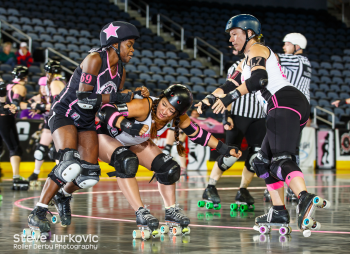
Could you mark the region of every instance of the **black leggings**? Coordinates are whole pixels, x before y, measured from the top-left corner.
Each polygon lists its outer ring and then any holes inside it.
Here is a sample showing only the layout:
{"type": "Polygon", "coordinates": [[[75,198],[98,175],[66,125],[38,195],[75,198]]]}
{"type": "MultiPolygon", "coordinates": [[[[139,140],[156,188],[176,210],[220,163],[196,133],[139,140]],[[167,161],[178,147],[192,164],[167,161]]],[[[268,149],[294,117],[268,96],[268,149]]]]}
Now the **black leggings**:
{"type": "Polygon", "coordinates": [[[22,154],[22,150],[20,146],[15,119],[16,118],[12,115],[8,115],[4,116],[0,116],[0,135],[3,140],[8,148],[9,149],[10,157],[15,156],[21,156],[22,154]]]}

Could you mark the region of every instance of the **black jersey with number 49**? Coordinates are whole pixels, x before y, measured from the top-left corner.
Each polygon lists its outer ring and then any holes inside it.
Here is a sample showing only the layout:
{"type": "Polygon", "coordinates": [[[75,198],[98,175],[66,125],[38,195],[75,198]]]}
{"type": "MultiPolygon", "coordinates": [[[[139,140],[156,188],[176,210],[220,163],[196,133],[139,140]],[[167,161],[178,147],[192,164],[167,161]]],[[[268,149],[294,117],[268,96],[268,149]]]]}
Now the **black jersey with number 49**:
{"type": "MultiPolygon", "coordinates": [[[[77,103],[78,101],[76,94],[79,88],[79,84],[82,78],[82,70],[80,64],[75,70],[68,84],[61,92],[57,99],[55,100],[51,109],[57,114],[72,118],[74,121],[75,125],[83,128],[89,126],[94,125],[95,114],[98,109],[83,109],[79,107],[77,103]]],[[[95,87],[94,85],[93,93],[100,94],[108,94],[112,91],[118,92],[119,87],[120,83],[120,79],[118,69],[115,76],[113,76],[109,65],[108,56],[108,51],[103,51],[99,53],[102,60],[102,64],[97,77],[97,81],[95,87]]]]}

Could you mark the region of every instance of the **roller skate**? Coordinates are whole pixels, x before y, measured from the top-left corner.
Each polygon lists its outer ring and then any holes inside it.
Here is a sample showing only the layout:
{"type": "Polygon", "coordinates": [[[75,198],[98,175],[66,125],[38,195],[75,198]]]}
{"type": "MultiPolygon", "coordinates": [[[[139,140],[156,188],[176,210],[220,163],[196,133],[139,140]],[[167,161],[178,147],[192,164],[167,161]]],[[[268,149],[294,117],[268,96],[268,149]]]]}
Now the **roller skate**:
{"type": "Polygon", "coordinates": [[[133,238],[136,239],[141,238],[144,240],[150,239],[152,235],[154,237],[152,238],[160,237],[159,228],[158,230],[159,224],[159,223],[158,219],[153,216],[148,209],[141,207],[140,207],[138,211],[135,212],[136,216],[136,222],[139,229],[133,231],[133,238]]]}
{"type": "Polygon", "coordinates": [[[290,217],[288,211],[286,210],[274,210],[272,206],[267,214],[265,214],[258,217],[256,217],[255,222],[256,225],[252,228],[257,231],[261,234],[267,234],[271,232],[271,226],[276,226],[280,227],[278,232],[282,235],[288,235],[292,232],[292,228],[289,225],[290,221],[290,217]]]}
{"type": "Polygon", "coordinates": [[[321,223],[317,222],[315,219],[315,214],[316,208],[324,208],[329,209],[331,205],[329,201],[310,193],[306,193],[300,197],[296,210],[298,222],[298,226],[303,233],[304,238],[305,237],[309,237],[311,234],[311,230],[320,230],[321,226],[321,223]]]}
{"type": "Polygon", "coordinates": [[[204,206],[208,209],[220,210],[221,209],[221,205],[220,203],[221,201],[217,191],[216,187],[211,185],[208,185],[204,192],[202,198],[205,200],[202,200],[198,201],[197,206],[200,207],[204,207],[204,206]]]}
{"type": "Polygon", "coordinates": [[[51,236],[50,225],[49,221],[46,217],[47,212],[48,213],[52,214],[47,208],[36,206],[33,211],[32,211],[28,217],[28,224],[29,228],[27,228],[23,229],[23,237],[26,237],[31,236],[35,239],[38,240],[41,236],[45,236],[48,240],[51,236]]]}
{"type": "Polygon", "coordinates": [[[288,202],[294,202],[298,201],[298,199],[296,195],[294,193],[290,188],[287,188],[286,199],[288,202]]]}
{"type": "Polygon", "coordinates": [[[30,186],[32,187],[37,186],[41,186],[41,183],[42,182],[38,181],[38,174],[37,174],[33,172],[28,178],[29,183],[30,181],[30,186]]]}
{"type": "Polygon", "coordinates": [[[13,179],[13,183],[12,190],[28,190],[29,188],[29,181],[25,180],[23,179],[25,178],[23,178],[19,176],[20,177],[14,177],[13,179]]]}
{"type": "Polygon", "coordinates": [[[71,216],[70,201],[72,197],[72,195],[68,196],[65,196],[60,190],[52,199],[50,203],[50,205],[54,205],[59,215],[55,215],[51,218],[51,222],[54,224],[61,222],[61,227],[65,227],[71,224],[71,216]]]}
{"type": "Polygon", "coordinates": [[[271,198],[270,194],[267,189],[265,189],[263,197],[264,202],[271,202],[271,198]]]}
{"type": "Polygon", "coordinates": [[[165,219],[166,225],[161,226],[160,230],[162,234],[165,234],[169,232],[176,236],[183,234],[184,235],[189,235],[190,233],[190,227],[188,227],[190,220],[188,217],[183,214],[179,212],[180,208],[176,206],[177,207],[171,207],[167,209],[165,209],[165,219]]]}
{"type": "Polygon", "coordinates": [[[245,188],[240,188],[240,189],[237,193],[235,198],[236,202],[235,203],[231,203],[230,207],[231,211],[237,210],[238,209],[242,212],[250,210],[250,211],[254,211],[255,208],[254,203],[254,198],[250,195],[249,191],[245,188]]]}

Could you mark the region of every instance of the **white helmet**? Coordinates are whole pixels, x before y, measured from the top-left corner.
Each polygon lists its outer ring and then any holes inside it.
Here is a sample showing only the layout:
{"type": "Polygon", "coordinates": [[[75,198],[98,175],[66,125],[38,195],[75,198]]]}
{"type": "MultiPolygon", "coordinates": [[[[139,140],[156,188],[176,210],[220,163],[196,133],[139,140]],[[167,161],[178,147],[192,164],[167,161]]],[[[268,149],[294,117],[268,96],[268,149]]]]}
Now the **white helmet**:
{"type": "Polygon", "coordinates": [[[294,45],[299,45],[301,49],[305,49],[307,45],[307,39],[302,34],[298,33],[292,33],[288,34],[284,37],[283,42],[289,42],[293,44],[294,45]]]}

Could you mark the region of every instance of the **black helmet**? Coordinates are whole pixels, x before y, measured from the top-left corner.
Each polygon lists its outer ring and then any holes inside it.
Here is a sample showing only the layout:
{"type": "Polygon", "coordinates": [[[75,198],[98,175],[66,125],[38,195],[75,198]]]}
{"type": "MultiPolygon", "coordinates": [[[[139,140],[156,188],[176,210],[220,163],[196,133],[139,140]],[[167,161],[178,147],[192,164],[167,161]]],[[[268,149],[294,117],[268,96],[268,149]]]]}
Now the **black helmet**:
{"type": "Polygon", "coordinates": [[[13,71],[12,72],[12,73],[16,79],[23,79],[28,76],[28,74],[29,72],[27,67],[25,66],[19,66],[15,67],[13,71]]]}
{"type": "Polygon", "coordinates": [[[119,21],[114,21],[105,25],[102,29],[100,33],[100,38],[101,48],[103,48],[122,41],[129,39],[136,39],[140,37],[138,29],[132,24],[127,22],[119,21]]]}
{"type": "Polygon", "coordinates": [[[246,36],[246,40],[244,46],[243,46],[241,51],[239,51],[240,54],[244,52],[246,45],[250,39],[254,38],[256,36],[260,36],[261,34],[261,24],[259,20],[255,17],[251,15],[247,14],[240,14],[230,18],[227,23],[225,28],[225,32],[228,33],[233,29],[235,28],[239,28],[245,31],[246,36]],[[253,31],[253,35],[249,37],[248,36],[248,30],[252,30],[253,31]]]}
{"type": "Polygon", "coordinates": [[[169,102],[179,113],[179,115],[182,115],[186,113],[188,109],[192,106],[193,100],[193,96],[191,92],[186,86],[179,84],[175,84],[170,86],[161,93],[161,97],[163,95],[167,98],[169,102]]]}
{"type": "Polygon", "coordinates": [[[45,64],[44,68],[46,72],[54,74],[58,74],[61,73],[61,65],[59,61],[51,60],[50,60],[45,64]]]}

